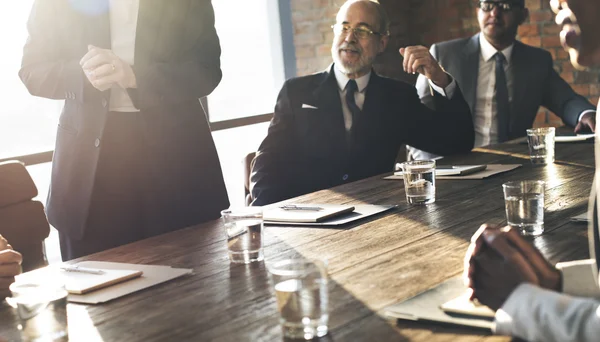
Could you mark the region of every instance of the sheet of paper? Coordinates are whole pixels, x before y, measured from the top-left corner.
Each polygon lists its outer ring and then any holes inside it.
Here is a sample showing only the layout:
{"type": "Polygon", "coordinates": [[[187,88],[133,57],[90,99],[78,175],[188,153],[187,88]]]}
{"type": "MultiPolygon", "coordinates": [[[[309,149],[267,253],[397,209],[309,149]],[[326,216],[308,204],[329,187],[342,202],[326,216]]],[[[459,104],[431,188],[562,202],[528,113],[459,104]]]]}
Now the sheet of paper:
{"type": "MultiPolygon", "coordinates": [[[[169,266],[145,265],[94,261],[86,261],[76,264],[81,267],[98,269],[117,270],[136,270],[144,272],[140,277],[87,293],[82,295],[72,294],[68,294],[68,301],[73,302],[89,304],[97,304],[106,302],[126,295],[170,280],[184,275],[192,273],[193,269],[185,269],[173,268],[169,266]]],[[[44,277],[52,266],[18,275],[18,280],[37,279],[45,279],[44,277]]]]}
{"type": "Polygon", "coordinates": [[[355,206],[354,211],[349,213],[320,222],[312,223],[304,223],[296,222],[292,223],[286,222],[277,222],[265,221],[264,223],[268,225],[273,225],[286,226],[290,225],[297,226],[331,227],[337,227],[354,221],[363,219],[398,207],[397,205],[372,205],[360,204],[355,206]]]}
{"type": "Polygon", "coordinates": [[[320,222],[326,219],[354,211],[354,206],[350,205],[318,204],[304,204],[286,203],[285,205],[275,206],[266,209],[263,213],[263,217],[264,221],[281,222],[288,222],[309,223],[320,222]],[[285,208],[292,208],[290,209],[283,209],[285,208]]]}
{"type": "MultiPolygon", "coordinates": [[[[517,168],[522,166],[522,164],[488,164],[486,169],[482,171],[471,174],[460,176],[441,176],[436,175],[436,179],[441,179],[464,180],[471,180],[484,179],[497,174],[510,171],[517,168]]],[[[402,180],[403,178],[401,173],[397,173],[390,176],[384,177],[384,179],[393,180],[402,180]]]]}
{"type": "Polygon", "coordinates": [[[569,135],[565,135],[555,136],[555,142],[579,142],[594,139],[594,133],[589,133],[591,134],[579,134],[571,136],[569,135]]]}

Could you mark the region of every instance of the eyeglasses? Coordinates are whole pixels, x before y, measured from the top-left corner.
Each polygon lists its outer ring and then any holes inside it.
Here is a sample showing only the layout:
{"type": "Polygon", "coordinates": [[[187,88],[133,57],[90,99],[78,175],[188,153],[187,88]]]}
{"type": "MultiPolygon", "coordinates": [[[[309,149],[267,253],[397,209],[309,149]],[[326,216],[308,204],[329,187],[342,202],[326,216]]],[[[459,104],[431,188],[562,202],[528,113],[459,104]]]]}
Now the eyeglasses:
{"type": "Polygon", "coordinates": [[[366,39],[374,35],[383,36],[387,34],[385,33],[376,32],[364,26],[353,28],[349,25],[343,24],[335,24],[331,26],[335,35],[342,35],[340,34],[346,35],[352,32],[354,36],[360,39],[366,39]]]}
{"type": "Polygon", "coordinates": [[[516,8],[523,8],[523,6],[514,2],[508,2],[484,1],[480,1],[479,3],[479,7],[482,11],[487,12],[491,12],[495,7],[504,12],[507,12],[512,10],[516,8]]]}

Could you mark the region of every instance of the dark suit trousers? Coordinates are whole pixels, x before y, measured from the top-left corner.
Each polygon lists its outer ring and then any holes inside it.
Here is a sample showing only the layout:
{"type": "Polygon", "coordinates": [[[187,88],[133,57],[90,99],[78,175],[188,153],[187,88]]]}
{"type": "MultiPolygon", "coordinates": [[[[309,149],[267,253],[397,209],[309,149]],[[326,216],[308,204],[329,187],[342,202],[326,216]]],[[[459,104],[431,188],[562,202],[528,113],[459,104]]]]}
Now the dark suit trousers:
{"type": "Polygon", "coordinates": [[[62,257],[65,261],[115,247],[145,238],[152,235],[144,231],[144,200],[148,186],[142,186],[148,184],[145,180],[146,170],[145,166],[148,161],[151,152],[144,148],[141,117],[143,113],[131,113],[109,112],[101,141],[100,151],[89,213],[82,240],[75,240],[63,233],[59,233],[62,257]]]}

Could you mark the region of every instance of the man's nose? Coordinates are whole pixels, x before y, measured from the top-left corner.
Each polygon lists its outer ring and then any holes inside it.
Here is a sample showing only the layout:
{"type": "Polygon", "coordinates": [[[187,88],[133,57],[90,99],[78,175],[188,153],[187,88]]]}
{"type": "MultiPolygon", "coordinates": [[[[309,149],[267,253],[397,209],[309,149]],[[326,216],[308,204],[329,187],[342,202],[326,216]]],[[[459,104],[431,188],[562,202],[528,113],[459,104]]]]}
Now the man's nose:
{"type": "Polygon", "coordinates": [[[494,6],[492,10],[490,11],[490,15],[493,17],[499,17],[501,15],[502,11],[499,6],[494,6]]]}
{"type": "Polygon", "coordinates": [[[349,42],[356,42],[356,40],[355,31],[351,29],[345,34],[344,41],[349,42]]]}

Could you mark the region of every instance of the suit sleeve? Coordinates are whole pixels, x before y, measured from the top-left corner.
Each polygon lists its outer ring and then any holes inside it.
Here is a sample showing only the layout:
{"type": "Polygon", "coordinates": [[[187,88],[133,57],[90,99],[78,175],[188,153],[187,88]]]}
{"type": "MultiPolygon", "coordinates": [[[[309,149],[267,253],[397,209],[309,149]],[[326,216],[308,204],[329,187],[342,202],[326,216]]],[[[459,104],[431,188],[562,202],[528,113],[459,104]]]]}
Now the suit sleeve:
{"type": "Polygon", "coordinates": [[[558,342],[571,341],[584,342],[597,341],[600,334],[600,303],[596,300],[591,298],[573,297],[568,295],[546,290],[529,284],[521,284],[513,292],[504,304],[497,312],[495,318],[495,334],[516,336],[529,341],[554,341],[558,342]]]}
{"type": "Polygon", "coordinates": [[[56,0],[35,0],[27,24],[28,38],[24,47],[22,61],[19,76],[31,95],[60,100],[68,97],[83,102],[85,98],[102,96],[100,92],[96,90],[85,80],[85,76],[79,64],[79,60],[72,60],[66,59],[61,55],[61,51],[67,48],[62,44],[63,38],[59,37],[57,24],[61,13],[56,0]]]}
{"type": "Polygon", "coordinates": [[[542,101],[542,105],[558,115],[567,124],[573,127],[577,125],[581,112],[588,110],[595,110],[595,107],[586,99],[582,96],[577,94],[558,74],[554,69],[551,56],[548,53],[546,64],[548,67],[548,81],[546,82],[542,101]]]}
{"type": "Polygon", "coordinates": [[[162,62],[148,60],[137,62],[133,67],[137,82],[137,88],[128,90],[134,104],[139,110],[167,103],[180,103],[207,96],[216,88],[222,77],[220,66],[220,56],[221,52],[219,40],[214,25],[214,10],[209,0],[192,1],[186,18],[194,18],[190,25],[198,32],[188,32],[184,33],[195,39],[177,60],[162,62]]]}
{"type": "Polygon", "coordinates": [[[418,149],[440,155],[446,155],[469,152],[473,148],[474,142],[474,130],[470,110],[457,84],[455,92],[451,99],[446,98],[435,91],[432,97],[434,110],[422,104],[416,92],[412,92],[408,95],[406,107],[408,112],[407,117],[408,122],[405,143],[418,149]]]}
{"type": "Polygon", "coordinates": [[[252,205],[264,205],[276,202],[293,196],[293,183],[291,177],[291,169],[295,152],[295,145],[293,141],[293,115],[288,92],[289,88],[288,82],[286,82],[279,94],[275,108],[274,115],[271,121],[266,138],[262,142],[257,152],[251,174],[250,185],[250,189],[253,199],[252,205]]]}

